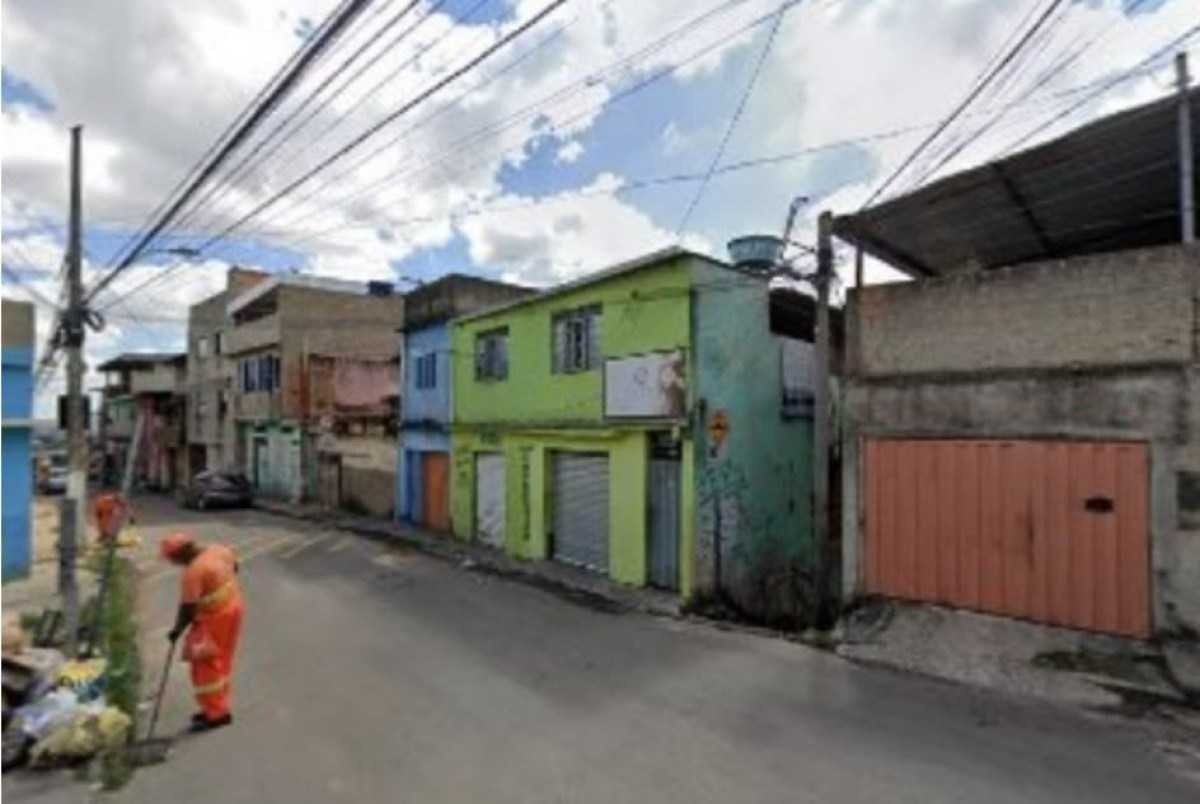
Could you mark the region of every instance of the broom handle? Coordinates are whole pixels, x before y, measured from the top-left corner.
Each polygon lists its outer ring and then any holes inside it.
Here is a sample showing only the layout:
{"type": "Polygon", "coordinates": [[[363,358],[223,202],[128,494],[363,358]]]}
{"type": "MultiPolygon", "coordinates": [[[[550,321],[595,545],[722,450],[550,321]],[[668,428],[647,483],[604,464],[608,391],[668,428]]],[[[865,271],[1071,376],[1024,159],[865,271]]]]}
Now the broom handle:
{"type": "Polygon", "coordinates": [[[156,697],[155,704],[146,739],[148,741],[152,739],[158,719],[175,650],[176,645],[176,641],[171,641],[156,697]]]}

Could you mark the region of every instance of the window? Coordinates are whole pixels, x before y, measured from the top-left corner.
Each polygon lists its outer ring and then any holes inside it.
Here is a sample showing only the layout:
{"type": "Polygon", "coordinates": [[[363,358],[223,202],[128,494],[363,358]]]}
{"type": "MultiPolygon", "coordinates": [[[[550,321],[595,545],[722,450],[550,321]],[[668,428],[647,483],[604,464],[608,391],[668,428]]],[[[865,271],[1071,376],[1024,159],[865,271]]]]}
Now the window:
{"type": "Polygon", "coordinates": [[[553,373],[575,373],[598,369],[601,363],[600,336],[601,310],[600,306],[591,306],[556,315],[552,322],[553,362],[552,367],[553,373]]]}
{"type": "Polygon", "coordinates": [[[222,335],[220,332],[216,332],[213,336],[212,354],[219,355],[222,353],[222,335]]]}
{"type": "Polygon", "coordinates": [[[197,342],[197,356],[201,358],[207,357],[209,353],[209,343],[207,337],[200,337],[197,342]]]}
{"type": "Polygon", "coordinates": [[[277,356],[269,355],[262,355],[242,360],[240,367],[241,385],[243,392],[272,391],[279,389],[281,382],[280,360],[277,356]]]}
{"type": "Polygon", "coordinates": [[[507,347],[508,329],[504,328],[483,333],[476,336],[475,351],[476,380],[501,380],[506,378],[508,370],[507,347]]]}
{"type": "Polygon", "coordinates": [[[437,383],[437,371],[436,352],[416,357],[416,387],[419,389],[431,389],[436,387],[437,383]]]}

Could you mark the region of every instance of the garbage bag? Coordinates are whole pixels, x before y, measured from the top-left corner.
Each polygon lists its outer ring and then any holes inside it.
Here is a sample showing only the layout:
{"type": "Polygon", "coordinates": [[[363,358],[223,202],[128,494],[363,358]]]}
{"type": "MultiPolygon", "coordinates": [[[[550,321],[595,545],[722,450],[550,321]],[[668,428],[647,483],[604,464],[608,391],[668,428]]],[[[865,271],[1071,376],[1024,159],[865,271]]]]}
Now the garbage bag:
{"type": "Polygon", "coordinates": [[[103,692],[107,662],[103,657],[86,660],[72,660],[65,663],[60,667],[57,675],[58,687],[74,690],[80,702],[94,700],[103,692]]]}
{"type": "Polygon", "coordinates": [[[99,753],[115,749],[125,744],[132,722],[128,715],[116,708],[97,701],[78,708],[69,722],[58,726],[44,738],[35,744],[30,754],[30,762],[33,767],[46,767],[87,758],[99,753]]]}
{"type": "Polygon", "coordinates": [[[57,689],[49,693],[39,700],[21,707],[14,712],[15,717],[20,719],[24,731],[31,738],[39,740],[58,726],[69,722],[79,707],[78,697],[74,691],[69,689],[57,689]]]}

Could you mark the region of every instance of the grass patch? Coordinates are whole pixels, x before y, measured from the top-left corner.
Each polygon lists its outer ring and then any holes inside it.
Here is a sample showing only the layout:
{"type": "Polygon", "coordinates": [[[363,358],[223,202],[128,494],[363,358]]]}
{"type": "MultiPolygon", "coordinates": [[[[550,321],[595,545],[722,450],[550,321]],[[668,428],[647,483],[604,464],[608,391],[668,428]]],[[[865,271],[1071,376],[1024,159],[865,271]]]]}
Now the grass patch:
{"type": "MultiPolygon", "coordinates": [[[[138,624],[136,615],[137,577],[133,563],[128,559],[117,556],[102,616],[103,651],[108,663],[108,677],[105,694],[108,702],[128,715],[132,720],[131,740],[137,729],[137,710],[140,694],[142,669],[138,640],[138,624]]],[[[101,756],[101,780],[104,787],[111,790],[121,787],[131,778],[134,769],[125,751],[110,751],[101,756]]]]}

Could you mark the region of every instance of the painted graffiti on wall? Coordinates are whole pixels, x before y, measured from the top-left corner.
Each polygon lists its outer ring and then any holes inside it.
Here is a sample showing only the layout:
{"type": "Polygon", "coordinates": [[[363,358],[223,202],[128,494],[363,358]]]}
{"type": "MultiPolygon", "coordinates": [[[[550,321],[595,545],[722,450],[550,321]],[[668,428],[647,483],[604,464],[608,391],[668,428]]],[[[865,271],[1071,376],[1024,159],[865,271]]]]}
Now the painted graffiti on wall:
{"type": "MultiPolygon", "coordinates": [[[[698,521],[697,557],[701,567],[709,568],[713,593],[721,604],[737,610],[741,616],[773,625],[793,625],[803,621],[807,615],[812,597],[811,559],[807,543],[799,540],[786,521],[768,507],[757,504],[746,468],[736,460],[717,458],[708,461],[699,476],[697,505],[698,521]]],[[[788,483],[793,473],[788,467],[780,467],[776,473],[780,482],[788,483]]]]}

